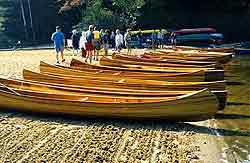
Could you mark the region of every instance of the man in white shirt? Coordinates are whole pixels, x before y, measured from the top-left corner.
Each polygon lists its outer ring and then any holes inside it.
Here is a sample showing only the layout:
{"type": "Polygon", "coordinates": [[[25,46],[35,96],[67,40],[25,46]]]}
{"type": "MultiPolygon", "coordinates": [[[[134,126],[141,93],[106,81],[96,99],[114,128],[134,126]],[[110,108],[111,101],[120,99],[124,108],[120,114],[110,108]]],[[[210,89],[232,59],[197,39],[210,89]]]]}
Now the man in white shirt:
{"type": "Polygon", "coordinates": [[[124,42],[123,37],[123,35],[121,34],[119,29],[116,30],[115,42],[116,46],[116,49],[119,53],[121,51],[123,44],[123,40],[124,42]]]}

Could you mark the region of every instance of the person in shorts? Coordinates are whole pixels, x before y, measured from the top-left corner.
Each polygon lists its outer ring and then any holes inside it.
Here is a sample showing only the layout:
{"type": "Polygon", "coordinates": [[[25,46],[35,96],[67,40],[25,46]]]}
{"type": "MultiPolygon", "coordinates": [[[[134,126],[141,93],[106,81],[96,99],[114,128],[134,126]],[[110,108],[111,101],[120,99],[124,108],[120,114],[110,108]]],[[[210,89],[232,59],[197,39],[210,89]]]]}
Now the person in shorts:
{"type": "Polygon", "coordinates": [[[109,45],[109,41],[108,30],[105,30],[102,40],[103,46],[105,53],[104,55],[107,56],[108,54],[109,45]]]}
{"type": "Polygon", "coordinates": [[[59,26],[56,27],[56,32],[53,33],[51,37],[51,39],[54,43],[54,47],[56,52],[56,62],[57,64],[61,63],[59,61],[59,53],[61,53],[62,62],[64,62],[65,61],[63,53],[64,51],[65,42],[64,35],[61,31],[61,27],[59,26]]]}
{"type": "Polygon", "coordinates": [[[131,54],[132,50],[131,47],[132,49],[131,44],[131,36],[132,38],[131,34],[131,30],[129,29],[127,29],[127,31],[124,36],[125,46],[127,49],[127,53],[128,55],[131,54]]]}
{"type": "Polygon", "coordinates": [[[73,57],[75,53],[77,56],[79,49],[79,44],[80,38],[76,29],[72,31],[72,36],[71,36],[73,48],[73,57]]]}
{"type": "Polygon", "coordinates": [[[162,49],[163,49],[163,45],[164,35],[162,31],[162,29],[159,30],[161,31],[159,31],[157,36],[159,48],[162,49]]]}
{"type": "Polygon", "coordinates": [[[86,45],[85,43],[86,51],[86,58],[85,62],[89,61],[87,60],[89,59],[91,64],[92,60],[92,59],[94,48],[94,34],[93,32],[94,28],[92,24],[91,26],[90,24],[89,29],[86,33],[86,45]]]}
{"type": "Polygon", "coordinates": [[[98,61],[99,53],[99,52],[101,48],[101,34],[97,29],[95,26],[93,33],[94,35],[94,58],[93,56],[94,60],[98,61]]]}
{"type": "Polygon", "coordinates": [[[157,45],[157,33],[155,29],[151,35],[152,45],[152,49],[156,49],[157,45]]]}
{"type": "Polygon", "coordinates": [[[81,38],[80,36],[79,46],[81,50],[82,56],[83,57],[85,58],[86,56],[86,49],[85,45],[87,41],[86,40],[86,34],[83,30],[82,34],[81,38]]]}

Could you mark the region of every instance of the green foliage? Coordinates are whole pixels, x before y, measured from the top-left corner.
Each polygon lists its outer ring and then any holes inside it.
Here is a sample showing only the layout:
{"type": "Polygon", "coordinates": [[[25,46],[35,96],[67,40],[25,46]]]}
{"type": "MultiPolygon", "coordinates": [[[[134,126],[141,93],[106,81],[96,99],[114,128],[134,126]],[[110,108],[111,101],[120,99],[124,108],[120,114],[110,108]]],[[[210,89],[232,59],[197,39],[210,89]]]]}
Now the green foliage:
{"type": "Polygon", "coordinates": [[[114,27],[118,28],[129,27],[133,27],[136,23],[136,16],[138,16],[138,9],[142,7],[144,4],[144,0],[113,0],[112,3],[111,7],[108,8],[104,5],[103,0],[98,0],[94,1],[91,1],[87,4],[85,9],[83,9],[83,14],[82,21],[79,25],[86,28],[89,24],[94,24],[100,27],[107,28],[114,28],[114,27]]]}

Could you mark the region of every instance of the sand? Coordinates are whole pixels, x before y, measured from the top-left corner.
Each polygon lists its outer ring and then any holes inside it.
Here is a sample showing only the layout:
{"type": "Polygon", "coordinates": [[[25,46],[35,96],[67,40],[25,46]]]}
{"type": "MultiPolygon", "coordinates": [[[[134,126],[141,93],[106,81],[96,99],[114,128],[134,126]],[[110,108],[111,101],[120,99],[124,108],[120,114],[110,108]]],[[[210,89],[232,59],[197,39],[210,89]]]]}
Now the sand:
{"type": "MultiPolygon", "coordinates": [[[[125,162],[135,163],[168,162],[182,163],[191,162],[212,162],[219,162],[219,152],[212,134],[207,126],[210,121],[205,121],[193,123],[172,123],[165,121],[141,121],[106,119],[93,119],[82,117],[47,115],[32,114],[16,112],[10,112],[3,110],[0,114],[0,162],[125,162]]],[[[53,50],[34,50],[30,51],[17,51],[13,53],[10,51],[0,52],[0,76],[7,78],[22,78],[22,72],[23,68],[34,71],[39,72],[39,63],[41,60],[50,63],[55,63],[55,55],[53,50]]],[[[69,64],[72,57],[70,51],[66,51],[66,65],[69,64]]]]}

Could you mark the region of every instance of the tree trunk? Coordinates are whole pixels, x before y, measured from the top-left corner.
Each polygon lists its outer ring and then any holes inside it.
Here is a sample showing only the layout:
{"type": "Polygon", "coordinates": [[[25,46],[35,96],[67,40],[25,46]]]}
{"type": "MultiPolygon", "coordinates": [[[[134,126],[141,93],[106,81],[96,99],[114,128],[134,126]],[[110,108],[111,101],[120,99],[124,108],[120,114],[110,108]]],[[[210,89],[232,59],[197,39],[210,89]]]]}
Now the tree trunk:
{"type": "Polygon", "coordinates": [[[20,0],[21,11],[23,20],[24,27],[25,33],[25,39],[28,40],[28,34],[27,31],[28,33],[27,28],[27,24],[25,14],[23,2],[24,1],[20,0]]]}
{"type": "Polygon", "coordinates": [[[29,10],[30,21],[32,33],[32,37],[33,41],[34,41],[36,37],[33,24],[33,20],[31,8],[30,0],[28,0],[28,4],[29,10]]]}

